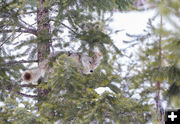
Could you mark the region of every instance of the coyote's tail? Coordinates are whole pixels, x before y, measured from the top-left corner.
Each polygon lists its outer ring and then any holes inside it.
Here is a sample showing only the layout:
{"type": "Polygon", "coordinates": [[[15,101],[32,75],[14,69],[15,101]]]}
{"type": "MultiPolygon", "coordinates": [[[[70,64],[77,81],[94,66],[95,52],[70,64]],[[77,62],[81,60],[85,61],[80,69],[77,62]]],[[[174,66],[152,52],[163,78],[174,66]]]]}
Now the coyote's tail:
{"type": "Polygon", "coordinates": [[[30,70],[27,70],[23,73],[22,77],[23,81],[28,82],[32,82],[34,80],[35,76],[34,71],[30,70]]]}
{"type": "Polygon", "coordinates": [[[35,69],[29,70],[27,70],[22,74],[21,79],[22,77],[23,81],[28,82],[34,82],[38,81],[41,77],[44,77],[46,70],[47,72],[48,65],[48,61],[49,63],[48,59],[45,59],[45,60],[39,63],[39,67],[35,69]]]}

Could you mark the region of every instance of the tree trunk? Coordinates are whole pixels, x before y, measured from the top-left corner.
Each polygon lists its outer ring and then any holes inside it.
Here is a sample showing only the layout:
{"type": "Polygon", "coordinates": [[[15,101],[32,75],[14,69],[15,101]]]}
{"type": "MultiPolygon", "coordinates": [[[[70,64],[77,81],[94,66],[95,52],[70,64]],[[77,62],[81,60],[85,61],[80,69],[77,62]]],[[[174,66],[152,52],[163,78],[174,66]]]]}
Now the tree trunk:
{"type": "MultiPolygon", "coordinates": [[[[38,55],[37,54],[38,64],[42,61],[47,58],[48,54],[50,54],[51,40],[50,30],[49,15],[48,8],[46,8],[44,2],[46,1],[44,0],[39,0],[40,3],[37,10],[37,43],[38,41],[37,45],[38,55]]],[[[43,90],[42,88],[38,88],[38,96],[45,96],[49,91],[49,89],[45,89],[43,90]]],[[[41,82],[42,81],[38,82],[41,83],[41,82]]]]}
{"type": "Polygon", "coordinates": [[[40,2],[39,9],[38,7],[37,14],[37,35],[38,39],[37,37],[38,45],[37,44],[38,52],[38,62],[40,62],[44,60],[50,52],[50,48],[51,44],[50,39],[51,39],[50,32],[49,15],[48,8],[47,9],[44,5],[45,0],[39,0],[40,2]]]}
{"type": "MultiPolygon", "coordinates": [[[[157,90],[156,95],[156,107],[157,111],[159,114],[160,115],[159,120],[162,124],[164,123],[164,116],[162,110],[162,104],[160,98],[161,86],[161,82],[159,81],[157,81],[156,86],[157,90]]],[[[162,66],[162,37],[160,33],[158,44],[159,44],[159,56],[158,54],[159,60],[158,70],[160,73],[162,66]]],[[[162,28],[162,23],[163,25],[162,20],[162,15],[160,18],[160,28],[162,28]]]]}

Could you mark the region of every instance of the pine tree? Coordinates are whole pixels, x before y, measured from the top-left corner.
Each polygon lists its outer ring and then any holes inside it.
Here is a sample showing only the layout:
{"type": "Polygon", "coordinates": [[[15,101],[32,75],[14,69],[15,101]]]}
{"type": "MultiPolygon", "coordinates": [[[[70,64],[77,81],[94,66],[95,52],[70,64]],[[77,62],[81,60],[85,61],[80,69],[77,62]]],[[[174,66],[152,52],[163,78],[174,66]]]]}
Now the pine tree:
{"type": "Polygon", "coordinates": [[[137,90],[139,92],[141,101],[151,107],[151,121],[156,124],[164,124],[164,113],[167,108],[175,109],[179,108],[180,104],[179,95],[180,92],[179,87],[179,32],[179,25],[176,19],[179,19],[179,14],[178,14],[180,2],[177,0],[173,1],[163,0],[160,1],[156,0],[150,0],[151,6],[157,10],[154,17],[149,20],[147,28],[143,34],[137,35],[128,35],[134,40],[124,42],[132,46],[131,48],[138,45],[138,50],[135,58],[129,67],[134,74],[131,73],[126,75],[126,79],[130,84],[131,89],[135,89],[131,95],[135,95],[137,90]],[[162,106],[165,102],[167,104],[166,109],[162,106]],[[167,23],[171,26],[170,30],[165,23],[167,23]],[[158,25],[157,23],[158,20],[158,25]]]}
{"type": "Polygon", "coordinates": [[[123,56],[121,52],[114,44],[106,31],[108,21],[105,17],[105,13],[108,12],[112,13],[114,9],[123,10],[127,10],[129,6],[132,6],[134,0],[100,0],[96,1],[92,0],[62,0],[58,1],[52,0],[33,0],[29,1],[17,0],[1,0],[0,5],[0,31],[1,35],[0,50],[0,69],[0,88],[1,98],[0,117],[0,121],[2,124],[13,123],[23,124],[60,123],[82,123],[84,124],[89,123],[93,124],[110,123],[146,123],[149,116],[149,105],[144,103],[144,99],[140,100],[131,97],[131,93],[128,82],[120,76],[121,70],[121,66],[118,62],[118,57],[123,56]],[[48,83],[41,79],[37,84],[23,84],[21,77],[22,71],[29,69],[34,63],[38,64],[48,57],[49,54],[54,52],[57,50],[68,50],[66,49],[81,52],[88,52],[89,56],[93,56],[93,51],[97,49],[103,53],[103,59],[100,65],[92,75],[84,75],[78,72],[77,66],[73,66],[77,64],[73,60],[64,54],[57,56],[55,60],[48,64],[54,69],[54,73],[49,75],[48,83]],[[94,90],[99,87],[109,87],[112,91],[112,93],[106,92],[100,95],[94,90]],[[68,37],[62,34],[68,29],[68,37]],[[23,41],[21,36],[27,37],[23,41]],[[31,18],[34,22],[28,22],[31,18]],[[25,67],[24,63],[29,63],[25,67]],[[26,57],[28,59],[21,59],[26,57]]]}
{"type": "Polygon", "coordinates": [[[180,18],[180,17],[178,13],[178,10],[180,6],[180,1],[177,0],[169,2],[171,1],[168,1],[164,0],[158,3],[159,9],[159,13],[161,14],[165,21],[166,21],[170,24],[171,28],[169,29],[165,27],[158,31],[160,32],[161,31],[163,35],[164,39],[164,43],[162,45],[162,49],[164,53],[163,58],[164,63],[164,67],[162,69],[163,71],[162,76],[162,80],[166,80],[169,87],[165,91],[164,95],[168,103],[168,107],[173,108],[179,108],[180,104],[179,95],[180,91],[179,88],[179,30],[179,23],[175,20],[180,18]]]}

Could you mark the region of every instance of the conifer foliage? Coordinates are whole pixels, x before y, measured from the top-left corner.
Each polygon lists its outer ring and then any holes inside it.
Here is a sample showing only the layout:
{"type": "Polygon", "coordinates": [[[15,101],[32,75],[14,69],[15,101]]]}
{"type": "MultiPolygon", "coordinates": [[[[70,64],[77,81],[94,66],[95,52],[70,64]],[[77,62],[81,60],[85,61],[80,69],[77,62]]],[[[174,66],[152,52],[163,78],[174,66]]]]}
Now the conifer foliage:
{"type": "MultiPolygon", "coordinates": [[[[137,58],[129,67],[132,71],[137,72],[132,75],[126,77],[131,84],[131,88],[135,89],[139,89],[139,93],[141,97],[141,100],[148,104],[151,108],[151,121],[155,124],[164,124],[165,120],[164,115],[165,109],[176,109],[180,107],[180,102],[179,95],[180,91],[179,82],[179,40],[179,25],[177,20],[180,18],[179,12],[180,4],[179,0],[170,1],[166,0],[150,0],[150,6],[156,10],[154,17],[148,21],[148,27],[143,34],[137,35],[128,35],[134,40],[126,42],[124,42],[132,46],[131,49],[135,46],[138,46],[137,58]]],[[[137,94],[134,91],[133,94],[137,94]]]]}
{"type": "MultiPolygon", "coordinates": [[[[147,94],[140,100],[131,97],[143,79],[142,76],[149,78],[147,73],[142,73],[134,78],[133,77],[123,78],[119,75],[122,71],[117,58],[124,55],[120,51],[115,45],[108,34],[107,27],[108,19],[105,15],[106,12],[112,13],[116,9],[120,11],[127,10],[133,5],[134,0],[26,0],[0,0],[0,87],[0,123],[3,124],[42,124],[57,123],[70,124],[82,124],[123,123],[121,124],[130,123],[143,124],[148,121],[151,114],[150,105],[145,102],[147,94]],[[40,80],[35,84],[22,82],[21,75],[24,70],[31,69],[33,65],[37,65],[49,56],[57,51],[66,51],[69,50],[83,53],[86,52],[92,57],[95,50],[99,50],[103,55],[101,63],[95,71],[91,75],[86,75],[79,73],[77,63],[71,58],[65,54],[58,56],[47,64],[53,69],[54,73],[48,74],[48,81],[40,80]],[[95,89],[101,87],[108,87],[112,92],[107,91],[102,94],[98,94],[95,89]]],[[[151,87],[146,92],[153,90],[151,87]]]]}

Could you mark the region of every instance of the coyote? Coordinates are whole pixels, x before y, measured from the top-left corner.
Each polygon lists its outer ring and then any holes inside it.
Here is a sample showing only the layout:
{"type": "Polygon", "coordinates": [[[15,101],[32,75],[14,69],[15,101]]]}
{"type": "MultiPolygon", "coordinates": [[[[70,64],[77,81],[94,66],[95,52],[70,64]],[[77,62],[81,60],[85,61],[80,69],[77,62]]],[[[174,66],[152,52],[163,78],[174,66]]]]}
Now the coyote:
{"type": "MultiPolygon", "coordinates": [[[[94,56],[91,57],[84,53],[85,54],[77,53],[71,53],[70,52],[66,53],[66,54],[76,61],[79,66],[80,67],[84,67],[80,69],[79,68],[79,72],[83,74],[89,74],[93,73],[96,68],[97,68],[101,61],[102,57],[102,53],[98,52],[96,52],[95,51],[94,56]]],[[[43,61],[39,63],[39,67],[35,69],[30,70],[26,70],[22,75],[22,77],[23,81],[28,82],[37,82],[39,79],[44,77],[46,72],[48,71],[48,73],[52,73],[54,72],[53,69],[49,69],[48,67],[48,63],[53,56],[54,55],[50,55],[49,57],[48,55],[48,59],[46,59],[43,61]]]]}

